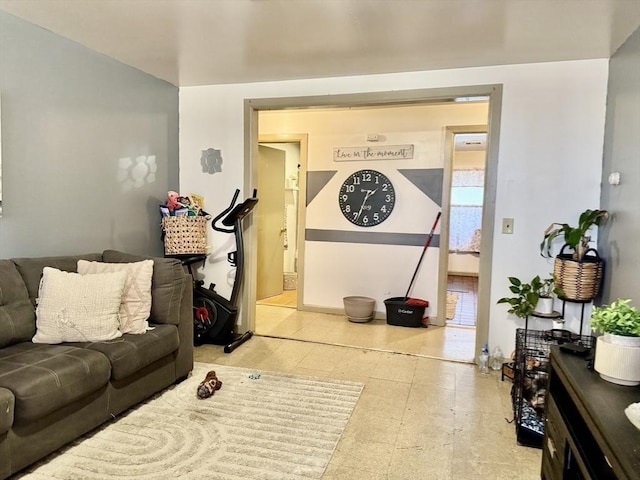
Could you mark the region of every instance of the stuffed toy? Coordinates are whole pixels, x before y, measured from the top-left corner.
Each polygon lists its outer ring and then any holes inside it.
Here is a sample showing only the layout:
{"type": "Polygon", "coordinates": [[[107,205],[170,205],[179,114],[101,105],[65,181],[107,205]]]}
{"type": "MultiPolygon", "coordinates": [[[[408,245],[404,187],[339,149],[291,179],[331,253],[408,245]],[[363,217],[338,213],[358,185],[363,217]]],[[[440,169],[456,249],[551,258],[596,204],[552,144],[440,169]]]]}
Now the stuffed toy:
{"type": "Polygon", "coordinates": [[[169,191],[167,200],[166,205],[171,213],[172,212],[177,208],[180,208],[182,205],[178,202],[179,195],[177,192],[173,191],[169,191]]]}
{"type": "Polygon", "coordinates": [[[209,371],[206,376],[203,382],[200,383],[197,389],[197,397],[200,399],[205,399],[210,397],[214,395],[215,391],[221,389],[222,383],[217,377],[215,371],[209,371]]]}

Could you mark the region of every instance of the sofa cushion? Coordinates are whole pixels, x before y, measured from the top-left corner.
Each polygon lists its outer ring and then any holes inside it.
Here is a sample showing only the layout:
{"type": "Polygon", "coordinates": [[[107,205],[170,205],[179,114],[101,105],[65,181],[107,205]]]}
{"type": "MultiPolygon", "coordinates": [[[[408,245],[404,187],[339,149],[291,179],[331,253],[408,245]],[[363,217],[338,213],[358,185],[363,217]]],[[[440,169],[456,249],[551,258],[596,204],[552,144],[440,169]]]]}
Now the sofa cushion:
{"type": "Polygon", "coordinates": [[[9,260],[0,260],[0,348],[16,343],[30,340],[35,331],[35,317],[34,308],[29,298],[28,291],[14,263],[9,260]]]}
{"type": "Polygon", "coordinates": [[[4,388],[0,388],[0,435],[6,432],[12,427],[14,420],[14,416],[15,398],[13,394],[10,390],[4,388]]]}
{"type": "Polygon", "coordinates": [[[116,341],[110,342],[82,343],[72,343],[68,345],[100,352],[108,358],[111,364],[113,380],[121,380],[175,351],[179,345],[179,338],[177,326],[166,324],[164,325],[152,325],[152,329],[141,335],[125,334],[116,341]]]}
{"type": "Polygon", "coordinates": [[[178,324],[180,317],[180,304],[185,284],[185,273],[181,263],[177,259],[169,258],[139,256],[107,249],[103,254],[103,262],[122,263],[136,262],[148,259],[154,259],[152,285],[152,301],[150,322],[160,324],[178,324]]]}
{"type": "Polygon", "coordinates": [[[127,277],[120,307],[119,316],[120,323],[119,330],[123,333],[141,334],[146,332],[152,303],[151,289],[153,272],[153,260],[144,260],[139,262],[121,263],[90,262],[85,260],[78,260],[78,274],[97,274],[101,273],[123,271],[127,272],[127,277]]]}
{"type": "Polygon", "coordinates": [[[108,341],[123,335],[119,330],[119,311],[127,275],[125,271],[88,275],[82,275],[70,272],[65,272],[45,266],[36,309],[36,334],[33,338],[33,343],[58,343],[74,341],[108,341]]]}
{"type": "Polygon", "coordinates": [[[35,420],[90,394],[105,386],[109,380],[111,367],[107,358],[98,352],[65,345],[47,345],[24,342],[0,349],[0,386],[11,391],[15,397],[15,416],[16,422],[35,420]]]}
{"type": "Polygon", "coordinates": [[[82,259],[92,261],[101,261],[102,254],[86,254],[74,256],[34,257],[36,258],[16,258],[12,259],[21,275],[29,293],[32,304],[34,305],[38,294],[40,281],[45,266],[56,268],[63,271],[73,272],[77,272],[77,260],[82,259]]]}

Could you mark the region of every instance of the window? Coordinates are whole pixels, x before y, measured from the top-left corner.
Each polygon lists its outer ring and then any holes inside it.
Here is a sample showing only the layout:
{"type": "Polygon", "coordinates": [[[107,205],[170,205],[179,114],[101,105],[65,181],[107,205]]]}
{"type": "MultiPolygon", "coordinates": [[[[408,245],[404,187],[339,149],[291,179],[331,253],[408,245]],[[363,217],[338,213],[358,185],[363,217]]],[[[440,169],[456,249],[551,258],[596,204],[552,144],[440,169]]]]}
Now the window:
{"type": "Polygon", "coordinates": [[[466,253],[478,253],[480,248],[480,234],[481,230],[484,186],[484,169],[454,169],[452,176],[449,249],[451,252],[466,253]]]}

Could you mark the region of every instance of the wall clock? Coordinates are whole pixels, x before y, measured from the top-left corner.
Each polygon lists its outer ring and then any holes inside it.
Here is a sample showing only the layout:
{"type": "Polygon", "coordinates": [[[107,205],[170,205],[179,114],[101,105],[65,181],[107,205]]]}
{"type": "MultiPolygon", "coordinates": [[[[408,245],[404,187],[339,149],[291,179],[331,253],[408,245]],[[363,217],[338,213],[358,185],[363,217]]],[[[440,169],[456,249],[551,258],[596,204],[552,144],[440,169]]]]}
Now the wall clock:
{"type": "Polygon", "coordinates": [[[365,169],[353,173],[344,181],[340,189],[338,198],[341,211],[347,220],[356,225],[364,227],[376,226],[386,220],[393,210],[395,202],[395,192],[391,181],[383,174],[374,170],[365,169]]]}

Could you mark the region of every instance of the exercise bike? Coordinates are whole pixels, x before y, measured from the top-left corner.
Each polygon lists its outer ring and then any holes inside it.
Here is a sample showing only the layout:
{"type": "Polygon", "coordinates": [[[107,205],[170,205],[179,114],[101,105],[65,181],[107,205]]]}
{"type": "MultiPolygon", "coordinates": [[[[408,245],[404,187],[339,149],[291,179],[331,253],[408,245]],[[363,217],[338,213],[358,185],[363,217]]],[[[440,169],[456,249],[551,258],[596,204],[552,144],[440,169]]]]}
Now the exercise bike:
{"type": "Polygon", "coordinates": [[[241,190],[237,189],[229,206],[213,219],[211,224],[213,229],[220,232],[234,234],[236,246],[236,250],[227,254],[227,261],[236,268],[236,272],[231,294],[229,300],[215,292],[215,284],[211,283],[208,288],[204,288],[204,280],[197,280],[192,270],[192,265],[206,261],[206,255],[195,255],[180,259],[194,279],[193,285],[194,333],[194,345],[208,344],[225,345],[224,352],[230,353],[253,336],[253,332],[249,331],[242,334],[236,334],[236,323],[238,312],[238,304],[244,273],[244,253],[242,221],[253,209],[258,202],[257,196],[257,190],[253,190],[253,197],[246,199],[243,203],[235,204],[241,190]]]}

